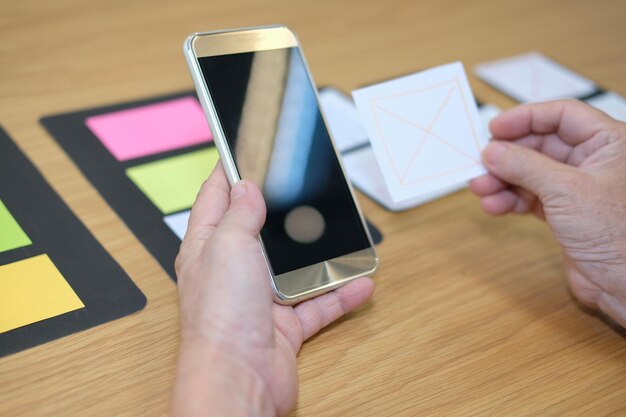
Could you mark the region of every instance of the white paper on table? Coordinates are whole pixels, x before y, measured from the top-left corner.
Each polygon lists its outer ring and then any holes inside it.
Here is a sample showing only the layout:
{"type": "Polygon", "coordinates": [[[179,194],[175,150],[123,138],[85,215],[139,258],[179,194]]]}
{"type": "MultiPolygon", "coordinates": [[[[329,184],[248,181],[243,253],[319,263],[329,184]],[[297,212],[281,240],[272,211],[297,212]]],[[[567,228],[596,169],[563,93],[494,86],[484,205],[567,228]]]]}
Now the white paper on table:
{"type": "Polygon", "coordinates": [[[586,100],[587,103],[603,111],[615,119],[626,122],[626,98],[614,92],[607,92],[586,100]]]}
{"type": "Polygon", "coordinates": [[[481,163],[480,153],[487,143],[487,139],[483,133],[481,120],[461,63],[456,62],[353,91],[355,103],[367,132],[388,190],[394,202],[409,200],[447,188],[486,173],[481,163]]]}
{"type": "Polygon", "coordinates": [[[520,102],[535,102],[566,98],[582,98],[597,91],[597,86],[590,80],[565,67],[537,52],[530,52],[524,54],[481,64],[474,66],[474,72],[479,78],[520,102]]]}

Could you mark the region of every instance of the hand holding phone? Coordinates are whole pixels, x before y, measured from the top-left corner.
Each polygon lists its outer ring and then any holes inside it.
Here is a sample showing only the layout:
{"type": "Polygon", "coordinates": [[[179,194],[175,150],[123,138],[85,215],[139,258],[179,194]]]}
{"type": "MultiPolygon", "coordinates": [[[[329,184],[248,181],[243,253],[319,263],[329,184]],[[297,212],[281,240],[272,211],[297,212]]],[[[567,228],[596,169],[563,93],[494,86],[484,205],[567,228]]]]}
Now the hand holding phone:
{"type": "Polygon", "coordinates": [[[260,233],[260,239],[276,301],[286,304],[292,304],[336,288],[360,276],[372,274],[377,269],[378,261],[370,236],[345,175],[319,107],[316,90],[295,36],[288,28],[281,26],[192,34],[185,43],[185,55],[201,102],[208,119],[226,174],[231,185],[242,179],[250,180],[260,187],[267,206],[267,220],[260,233]]]}
{"type": "Polygon", "coordinates": [[[222,167],[219,163],[200,191],[191,212],[189,226],[176,263],[177,268],[181,323],[181,339],[176,381],[172,403],[172,416],[207,415],[215,416],[256,415],[286,415],[295,404],[298,388],[296,357],[303,342],[334,321],[365,303],[373,293],[372,279],[361,278],[331,292],[293,306],[280,305],[273,302],[265,262],[258,240],[259,232],[264,222],[265,209],[263,199],[257,187],[249,181],[238,182],[231,191],[222,167]]]}

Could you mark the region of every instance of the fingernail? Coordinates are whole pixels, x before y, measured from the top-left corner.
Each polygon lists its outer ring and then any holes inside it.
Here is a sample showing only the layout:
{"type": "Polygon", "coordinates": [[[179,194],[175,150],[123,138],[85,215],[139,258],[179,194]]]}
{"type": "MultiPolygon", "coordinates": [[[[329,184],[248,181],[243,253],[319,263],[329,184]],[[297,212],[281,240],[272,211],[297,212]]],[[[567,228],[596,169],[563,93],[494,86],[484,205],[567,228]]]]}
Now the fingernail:
{"type": "Polygon", "coordinates": [[[231,191],[231,199],[237,199],[243,196],[247,191],[247,184],[244,180],[237,182],[233,187],[231,191]]]}
{"type": "Polygon", "coordinates": [[[506,149],[506,147],[503,143],[494,141],[489,144],[486,148],[484,152],[485,160],[489,165],[496,165],[500,160],[506,149]]]}

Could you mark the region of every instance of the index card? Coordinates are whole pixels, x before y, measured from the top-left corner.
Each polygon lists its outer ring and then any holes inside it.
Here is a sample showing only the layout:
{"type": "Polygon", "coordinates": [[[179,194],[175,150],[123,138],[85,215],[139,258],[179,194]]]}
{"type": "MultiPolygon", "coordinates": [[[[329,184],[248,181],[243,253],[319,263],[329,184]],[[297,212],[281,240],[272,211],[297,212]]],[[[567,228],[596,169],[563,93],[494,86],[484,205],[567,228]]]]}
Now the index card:
{"type": "Polygon", "coordinates": [[[532,102],[545,101],[564,98],[582,98],[597,91],[595,84],[591,81],[537,52],[532,52],[524,54],[477,65],[474,70],[477,76],[489,84],[499,89],[514,99],[520,102],[532,102]]]}
{"type": "Polygon", "coordinates": [[[487,139],[482,131],[481,120],[461,63],[457,62],[360,89],[352,93],[358,110],[365,125],[377,160],[392,200],[397,203],[442,190],[486,173],[482,166],[480,153],[487,143],[487,139]]]}

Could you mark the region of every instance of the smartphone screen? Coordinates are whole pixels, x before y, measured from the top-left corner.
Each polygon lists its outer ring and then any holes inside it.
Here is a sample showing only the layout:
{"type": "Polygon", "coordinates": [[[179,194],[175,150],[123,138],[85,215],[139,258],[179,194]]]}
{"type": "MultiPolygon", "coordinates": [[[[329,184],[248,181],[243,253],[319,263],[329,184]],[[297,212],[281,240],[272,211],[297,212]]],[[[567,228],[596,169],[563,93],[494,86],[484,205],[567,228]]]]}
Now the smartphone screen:
{"type": "Polygon", "coordinates": [[[318,106],[315,91],[298,48],[288,48],[205,57],[199,58],[199,63],[227,142],[241,178],[253,181],[262,190],[267,206],[267,218],[261,234],[267,257],[274,274],[279,275],[368,248],[370,244],[333,147],[318,106]]]}

